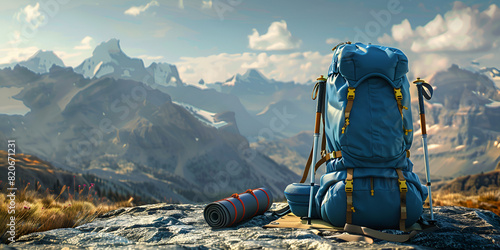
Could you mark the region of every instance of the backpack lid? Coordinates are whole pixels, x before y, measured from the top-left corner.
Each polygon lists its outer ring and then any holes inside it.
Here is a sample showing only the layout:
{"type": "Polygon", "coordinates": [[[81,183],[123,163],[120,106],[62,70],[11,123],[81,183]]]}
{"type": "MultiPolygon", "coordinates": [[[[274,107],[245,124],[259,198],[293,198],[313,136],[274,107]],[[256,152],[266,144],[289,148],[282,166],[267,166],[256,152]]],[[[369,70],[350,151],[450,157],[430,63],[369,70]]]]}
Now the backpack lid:
{"type": "Polygon", "coordinates": [[[360,43],[356,43],[354,44],[344,44],[339,46],[335,49],[331,65],[328,72],[328,76],[339,73],[348,80],[350,87],[355,87],[366,77],[373,76],[377,76],[389,79],[394,88],[399,88],[401,85],[401,79],[408,71],[408,60],[406,56],[401,50],[394,48],[377,45],[367,45],[360,43]]]}

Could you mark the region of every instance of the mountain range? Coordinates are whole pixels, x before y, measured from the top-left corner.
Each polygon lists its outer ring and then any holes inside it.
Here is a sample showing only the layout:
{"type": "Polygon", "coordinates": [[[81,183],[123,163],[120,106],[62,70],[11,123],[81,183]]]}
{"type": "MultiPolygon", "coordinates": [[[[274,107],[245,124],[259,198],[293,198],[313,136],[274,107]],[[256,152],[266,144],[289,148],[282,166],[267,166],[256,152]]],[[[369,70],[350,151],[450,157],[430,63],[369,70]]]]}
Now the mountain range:
{"type": "MultiPolygon", "coordinates": [[[[496,87],[492,80],[485,75],[460,68],[456,65],[452,65],[449,69],[436,73],[427,80],[434,87],[434,95],[430,101],[426,102],[425,108],[427,125],[431,173],[442,176],[453,176],[468,175],[492,170],[500,160],[500,148],[498,144],[500,140],[500,96],[500,90],[496,87]]],[[[417,98],[413,98],[412,103],[414,126],[414,142],[412,146],[412,161],[414,162],[416,171],[424,172],[422,147],[417,103],[417,98]]]]}
{"type": "Polygon", "coordinates": [[[65,67],[63,61],[52,51],[47,51],[39,50],[33,55],[25,61],[15,62],[13,63],[0,65],[0,68],[10,67],[13,68],[18,65],[25,67],[31,71],[37,73],[41,74],[49,72],[50,68],[54,65],[61,67],[65,67]]]}
{"type": "MultiPolygon", "coordinates": [[[[144,197],[158,200],[195,201],[207,201],[232,192],[265,186],[279,197],[286,185],[299,177],[287,168],[277,164],[266,156],[250,149],[248,140],[239,134],[236,128],[225,130],[203,122],[184,106],[173,103],[169,95],[146,84],[132,80],[104,77],[88,79],[70,69],[53,66],[48,73],[40,74],[32,72],[21,66],[0,70],[0,87],[18,86],[24,89],[15,97],[32,110],[25,115],[0,115],[0,130],[6,137],[16,139],[16,143],[27,153],[37,156],[67,171],[90,174],[103,177],[126,191],[140,185],[144,197]]],[[[234,120],[227,114],[213,115],[218,121],[236,126],[234,120]],[[220,119],[227,118],[227,122],[220,119]]]]}
{"type": "Polygon", "coordinates": [[[237,74],[228,79],[224,82],[218,82],[210,84],[205,84],[206,87],[214,89],[222,93],[226,93],[236,96],[241,102],[250,114],[254,115],[259,122],[267,127],[272,129],[275,134],[281,134],[285,135],[284,137],[278,136],[272,138],[280,139],[292,136],[306,130],[313,130],[314,118],[314,114],[316,102],[311,99],[311,94],[313,85],[299,84],[291,82],[282,82],[267,78],[256,69],[248,69],[243,75],[237,74]]]}

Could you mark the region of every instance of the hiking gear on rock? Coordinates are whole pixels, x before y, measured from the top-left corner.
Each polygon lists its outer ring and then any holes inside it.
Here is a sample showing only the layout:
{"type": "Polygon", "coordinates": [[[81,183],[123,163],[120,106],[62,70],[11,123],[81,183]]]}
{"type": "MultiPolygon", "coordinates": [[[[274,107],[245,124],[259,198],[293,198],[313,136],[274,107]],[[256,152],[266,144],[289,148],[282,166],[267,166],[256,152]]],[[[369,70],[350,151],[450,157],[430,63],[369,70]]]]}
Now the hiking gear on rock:
{"type": "MultiPolygon", "coordinates": [[[[329,81],[326,85],[323,127],[324,131],[321,152],[322,157],[317,163],[310,157],[305,169],[312,168],[311,173],[326,161],[326,173],[321,177],[320,186],[315,197],[316,207],[322,219],[338,227],[348,224],[379,229],[395,228],[405,231],[408,225],[413,225],[421,216],[428,191],[420,183],[418,176],[412,172],[414,166],[408,157],[413,138],[410,92],[407,78],[408,66],[407,57],[398,49],[375,45],[370,45],[345,43],[336,46],[328,75],[329,81]]],[[[299,188],[289,186],[287,197],[292,211],[301,209],[299,204],[289,197],[300,196],[299,188]]],[[[305,171],[301,183],[306,179],[307,171],[305,171]]]]}
{"type": "Polygon", "coordinates": [[[316,200],[321,209],[321,217],[335,226],[351,224],[379,229],[396,228],[404,231],[407,225],[412,225],[418,220],[423,210],[423,202],[427,195],[419,180],[418,176],[412,172],[413,165],[407,156],[413,139],[410,92],[406,74],[408,70],[408,58],[398,49],[375,45],[356,44],[337,45],[328,74],[330,81],[326,89],[325,126],[326,148],[329,152],[342,151],[342,158],[327,161],[327,173],[322,176],[316,200]]]}

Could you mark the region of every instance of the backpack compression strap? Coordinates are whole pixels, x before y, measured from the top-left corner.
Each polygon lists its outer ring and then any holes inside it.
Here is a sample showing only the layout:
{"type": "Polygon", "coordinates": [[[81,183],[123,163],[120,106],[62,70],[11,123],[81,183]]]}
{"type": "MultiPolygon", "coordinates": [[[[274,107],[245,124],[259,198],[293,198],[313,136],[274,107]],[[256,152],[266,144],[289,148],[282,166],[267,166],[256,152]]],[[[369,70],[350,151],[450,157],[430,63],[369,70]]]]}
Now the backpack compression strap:
{"type": "MultiPolygon", "coordinates": [[[[401,88],[394,88],[395,100],[396,98],[398,109],[399,111],[402,119],[404,119],[403,113],[403,109],[408,110],[408,108],[402,105],[403,93],[402,95],[401,88]]],[[[406,136],[407,134],[408,136],[408,132],[412,132],[412,129],[408,129],[408,131],[403,125],[403,130],[406,136]]],[[[409,156],[408,157],[409,159],[409,156]]]]}
{"type": "Polygon", "coordinates": [[[345,117],[345,122],[343,127],[342,128],[342,135],[345,131],[350,122],[349,120],[350,116],[350,113],[352,109],[353,103],[353,101],[355,97],[355,88],[351,87],[348,88],[347,98],[347,102],[344,113],[345,117]]]}
{"type": "Polygon", "coordinates": [[[345,180],[345,184],[346,200],[347,203],[346,208],[346,224],[352,224],[352,213],[356,211],[355,210],[353,204],[353,173],[354,169],[352,168],[348,168],[347,171],[347,176],[345,180]]]}
{"type": "MultiPolygon", "coordinates": [[[[391,234],[382,232],[365,227],[354,225],[352,223],[352,214],[355,210],[353,204],[353,199],[352,195],[353,189],[353,169],[348,167],[347,173],[345,188],[347,205],[346,216],[346,223],[344,229],[345,232],[361,235],[388,241],[403,242],[407,241],[416,235],[417,231],[410,232],[410,234],[400,235],[391,234]]],[[[401,213],[400,216],[400,221],[399,225],[401,231],[406,231],[405,222],[407,217],[406,202],[406,193],[408,189],[405,178],[401,169],[396,169],[398,176],[398,180],[400,192],[400,201],[401,199],[400,208],[401,213]]]]}
{"type": "Polygon", "coordinates": [[[407,218],[407,217],[406,194],[408,190],[408,189],[405,178],[401,169],[396,169],[396,171],[398,175],[398,179],[400,194],[400,222],[399,226],[401,231],[405,231],[406,229],[405,222],[407,218]]]}

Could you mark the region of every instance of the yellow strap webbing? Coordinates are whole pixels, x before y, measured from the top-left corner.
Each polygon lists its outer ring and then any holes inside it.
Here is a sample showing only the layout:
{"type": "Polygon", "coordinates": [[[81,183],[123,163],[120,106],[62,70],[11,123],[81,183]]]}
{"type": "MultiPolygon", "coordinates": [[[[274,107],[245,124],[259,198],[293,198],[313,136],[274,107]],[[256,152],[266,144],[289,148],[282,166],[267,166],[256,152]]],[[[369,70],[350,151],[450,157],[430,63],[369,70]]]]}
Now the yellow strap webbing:
{"type": "Polygon", "coordinates": [[[342,133],[344,133],[346,128],[350,123],[350,119],[349,121],[351,111],[353,106],[353,101],[355,97],[355,88],[351,87],[348,88],[347,98],[347,102],[346,107],[344,112],[345,118],[345,122],[343,127],[342,128],[342,133]]]}

